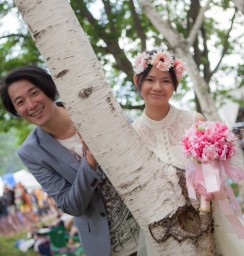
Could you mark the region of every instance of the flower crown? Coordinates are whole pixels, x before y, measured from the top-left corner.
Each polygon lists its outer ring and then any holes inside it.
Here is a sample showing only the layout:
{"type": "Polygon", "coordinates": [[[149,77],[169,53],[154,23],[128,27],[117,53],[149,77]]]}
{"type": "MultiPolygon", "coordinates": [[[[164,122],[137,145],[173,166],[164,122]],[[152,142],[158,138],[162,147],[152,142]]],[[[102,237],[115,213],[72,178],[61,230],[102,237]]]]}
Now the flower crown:
{"type": "Polygon", "coordinates": [[[183,74],[185,70],[184,64],[183,63],[181,59],[174,59],[174,58],[173,54],[168,51],[164,50],[161,48],[159,49],[158,49],[156,53],[150,54],[146,52],[138,53],[135,57],[134,62],[134,66],[133,71],[134,69],[135,74],[139,74],[146,70],[149,64],[154,66],[161,71],[168,72],[172,66],[174,70],[176,75],[177,81],[179,81],[183,78],[183,74]]]}

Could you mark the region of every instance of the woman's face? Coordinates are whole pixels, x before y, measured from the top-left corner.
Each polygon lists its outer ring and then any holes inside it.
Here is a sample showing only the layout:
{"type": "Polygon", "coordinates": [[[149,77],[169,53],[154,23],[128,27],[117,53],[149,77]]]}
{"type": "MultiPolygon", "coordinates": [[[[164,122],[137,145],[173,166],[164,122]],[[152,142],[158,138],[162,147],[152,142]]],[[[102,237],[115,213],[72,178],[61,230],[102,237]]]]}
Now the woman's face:
{"type": "Polygon", "coordinates": [[[153,107],[154,106],[164,106],[169,104],[169,100],[172,96],[175,90],[173,82],[171,76],[169,72],[163,72],[154,67],[152,67],[152,68],[145,79],[143,80],[140,92],[145,102],[146,107],[149,106],[153,107]]]}
{"type": "Polygon", "coordinates": [[[37,125],[41,127],[46,126],[50,121],[55,107],[55,103],[48,97],[37,87],[30,82],[26,80],[20,80],[13,83],[9,86],[8,93],[13,104],[16,110],[22,118],[31,123],[37,125]]]}

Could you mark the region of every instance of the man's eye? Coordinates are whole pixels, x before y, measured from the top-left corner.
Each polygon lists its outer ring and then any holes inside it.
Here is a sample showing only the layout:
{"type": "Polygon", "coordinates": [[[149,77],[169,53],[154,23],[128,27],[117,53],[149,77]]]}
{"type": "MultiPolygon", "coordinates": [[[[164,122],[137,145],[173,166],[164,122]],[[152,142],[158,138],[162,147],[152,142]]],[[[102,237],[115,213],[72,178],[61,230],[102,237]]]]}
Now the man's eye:
{"type": "Polygon", "coordinates": [[[33,91],[31,95],[34,96],[38,94],[38,91],[33,91]]]}
{"type": "Polygon", "coordinates": [[[18,106],[19,106],[23,105],[23,101],[19,101],[15,104],[18,106]]]}

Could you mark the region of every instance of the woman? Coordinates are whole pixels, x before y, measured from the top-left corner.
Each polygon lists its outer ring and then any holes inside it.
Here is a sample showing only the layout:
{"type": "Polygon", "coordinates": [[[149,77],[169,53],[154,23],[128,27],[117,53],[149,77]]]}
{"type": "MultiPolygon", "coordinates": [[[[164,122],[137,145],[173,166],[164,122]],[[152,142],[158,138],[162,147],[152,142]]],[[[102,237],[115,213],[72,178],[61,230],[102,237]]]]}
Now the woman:
{"type": "Polygon", "coordinates": [[[82,145],[80,136],[72,122],[68,113],[65,108],[56,104],[55,100],[58,95],[56,87],[51,77],[45,70],[35,67],[22,67],[10,72],[2,82],[0,92],[3,104],[7,111],[16,116],[20,116],[27,121],[36,126],[17,152],[23,162],[35,177],[45,191],[55,200],[58,207],[64,212],[74,216],[74,222],[78,229],[81,242],[87,256],[106,256],[110,255],[115,256],[121,256],[136,255],[137,242],[139,231],[138,225],[128,210],[103,172],[98,166],[92,155],[84,144],[82,145]]]}
{"type": "MultiPolygon", "coordinates": [[[[134,70],[134,83],[145,103],[145,108],[142,115],[132,124],[140,136],[148,146],[150,150],[154,152],[160,159],[166,163],[171,164],[181,169],[185,169],[186,158],[181,147],[180,142],[187,129],[195,122],[200,120],[204,122],[204,118],[200,113],[178,109],[170,104],[170,100],[177,88],[179,82],[183,76],[184,66],[181,60],[177,59],[169,52],[160,48],[158,51],[147,51],[140,53],[135,57],[134,70]]],[[[221,251],[223,255],[234,255],[239,256],[243,255],[244,247],[243,240],[240,240],[232,234],[227,234],[225,227],[227,223],[222,213],[217,210],[214,212],[215,230],[215,234],[221,251]]],[[[145,242],[142,231],[140,238],[140,244],[138,254],[139,256],[146,255],[156,256],[157,255],[152,249],[148,241],[145,242]]],[[[194,206],[199,207],[199,204],[194,206]]]]}

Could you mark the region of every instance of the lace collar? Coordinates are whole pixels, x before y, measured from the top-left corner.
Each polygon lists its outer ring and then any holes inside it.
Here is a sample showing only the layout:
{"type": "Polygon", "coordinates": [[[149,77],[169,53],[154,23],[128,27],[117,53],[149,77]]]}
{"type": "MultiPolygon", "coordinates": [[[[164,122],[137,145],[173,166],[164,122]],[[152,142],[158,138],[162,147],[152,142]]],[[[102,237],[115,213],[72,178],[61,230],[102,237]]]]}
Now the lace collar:
{"type": "Polygon", "coordinates": [[[170,104],[170,108],[168,114],[161,120],[157,121],[153,120],[146,115],[145,111],[144,110],[140,118],[143,123],[152,129],[158,129],[164,127],[170,126],[175,119],[176,117],[177,112],[175,107],[171,105],[170,104]]]}

